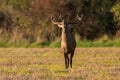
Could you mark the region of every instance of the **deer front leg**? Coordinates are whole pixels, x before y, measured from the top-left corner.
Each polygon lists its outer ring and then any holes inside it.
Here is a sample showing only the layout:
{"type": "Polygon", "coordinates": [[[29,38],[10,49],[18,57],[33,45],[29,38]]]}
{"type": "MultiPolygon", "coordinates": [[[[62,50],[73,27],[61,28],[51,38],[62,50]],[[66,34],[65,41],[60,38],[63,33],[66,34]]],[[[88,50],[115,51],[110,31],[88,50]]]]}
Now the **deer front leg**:
{"type": "Polygon", "coordinates": [[[71,53],[70,58],[70,66],[72,69],[72,59],[74,55],[74,53],[71,53]]]}
{"type": "Polygon", "coordinates": [[[65,68],[68,69],[69,65],[69,58],[67,53],[64,53],[65,63],[65,68]]]}

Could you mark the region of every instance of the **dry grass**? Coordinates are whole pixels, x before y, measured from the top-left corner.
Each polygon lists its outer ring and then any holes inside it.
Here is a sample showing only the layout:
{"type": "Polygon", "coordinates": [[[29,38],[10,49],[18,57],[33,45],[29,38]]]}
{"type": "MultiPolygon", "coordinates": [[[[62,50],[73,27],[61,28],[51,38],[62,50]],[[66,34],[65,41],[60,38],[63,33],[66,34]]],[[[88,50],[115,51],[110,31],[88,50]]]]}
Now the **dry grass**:
{"type": "Polygon", "coordinates": [[[73,69],[64,70],[64,60],[63,55],[60,50],[61,49],[55,48],[40,48],[42,49],[34,48],[1,48],[0,51],[0,80],[120,80],[120,49],[118,48],[80,48],[76,49],[75,55],[73,61],[73,69]]]}

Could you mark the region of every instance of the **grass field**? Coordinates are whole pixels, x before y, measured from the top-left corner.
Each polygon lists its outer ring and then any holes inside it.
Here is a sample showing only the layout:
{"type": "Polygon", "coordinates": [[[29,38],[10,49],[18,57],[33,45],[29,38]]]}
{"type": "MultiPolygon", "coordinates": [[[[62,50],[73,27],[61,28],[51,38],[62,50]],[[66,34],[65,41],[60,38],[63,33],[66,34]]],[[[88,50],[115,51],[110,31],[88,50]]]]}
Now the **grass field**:
{"type": "Polygon", "coordinates": [[[0,80],[120,80],[120,48],[77,48],[73,59],[73,67],[71,70],[70,68],[67,70],[64,69],[64,61],[63,54],[59,48],[0,48],[0,80]]]}

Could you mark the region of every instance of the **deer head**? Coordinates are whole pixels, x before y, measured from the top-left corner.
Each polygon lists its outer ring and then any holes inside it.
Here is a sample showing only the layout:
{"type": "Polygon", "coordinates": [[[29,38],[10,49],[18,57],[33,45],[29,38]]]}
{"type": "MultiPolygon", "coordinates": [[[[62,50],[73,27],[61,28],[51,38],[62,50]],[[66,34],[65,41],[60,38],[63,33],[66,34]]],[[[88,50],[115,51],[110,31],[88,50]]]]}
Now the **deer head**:
{"type": "Polygon", "coordinates": [[[67,25],[65,25],[65,20],[62,20],[62,22],[56,22],[54,21],[52,16],[51,15],[51,20],[53,24],[57,25],[58,27],[62,28],[67,25]]]}

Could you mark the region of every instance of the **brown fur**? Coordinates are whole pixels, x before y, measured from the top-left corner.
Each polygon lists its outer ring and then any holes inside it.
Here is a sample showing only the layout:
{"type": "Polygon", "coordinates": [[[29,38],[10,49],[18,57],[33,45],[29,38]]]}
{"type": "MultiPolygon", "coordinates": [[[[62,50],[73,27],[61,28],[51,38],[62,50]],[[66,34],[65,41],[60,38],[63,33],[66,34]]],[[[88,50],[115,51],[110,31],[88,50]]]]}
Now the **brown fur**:
{"type": "Polygon", "coordinates": [[[76,43],[75,38],[71,31],[70,32],[69,23],[63,20],[62,22],[53,22],[53,24],[57,24],[58,26],[58,27],[62,28],[61,39],[62,37],[61,43],[61,47],[64,54],[65,62],[65,68],[68,68],[70,63],[71,69],[72,67],[72,59],[74,55],[74,52],[76,47],[76,43]],[[69,56],[70,54],[70,58],[69,56]]]}
{"type": "MultiPolygon", "coordinates": [[[[70,32],[69,26],[65,26],[65,24],[62,29],[61,39],[62,37],[61,43],[61,47],[64,53],[65,63],[65,68],[68,68],[69,67],[69,63],[72,69],[72,59],[74,55],[74,52],[76,47],[76,43],[74,35],[70,32]],[[69,54],[70,56],[71,57],[68,56],[69,54]]],[[[64,24],[64,23],[63,22],[63,24],[64,24]]]]}
{"type": "MultiPolygon", "coordinates": [[[[72,59],[74,55],[74,52],[76,47],[76,43],[74,34],[73,34],[71,30],[70,32],[70,27],[69,29],[70,24],[78,24],[75,22],[68,22],[64,20],[61,22],[54,22],[52,19],[52,17],[51,17],[52,23],[58,25],[58,27],[62,28],[61,39],[61,47],[64,54],[65,64],[65,66],[66,70],[69,66],[69,64],[72,69],[72,59]],[[70,54],[70,58],[69,56],[70,54]]],[[[77,14],[77,16],[77,17],[80,22],[82,18],[82,14],[80,18],[77,14]]]]}

